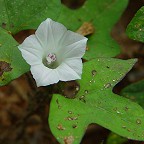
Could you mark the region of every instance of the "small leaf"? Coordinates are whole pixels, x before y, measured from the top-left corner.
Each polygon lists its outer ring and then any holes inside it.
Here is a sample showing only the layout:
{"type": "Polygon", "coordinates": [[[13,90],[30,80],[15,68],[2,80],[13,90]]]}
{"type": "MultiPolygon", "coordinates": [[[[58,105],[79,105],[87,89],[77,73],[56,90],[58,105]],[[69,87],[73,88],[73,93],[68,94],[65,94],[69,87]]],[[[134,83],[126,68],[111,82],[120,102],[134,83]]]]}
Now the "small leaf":
{"type": "Polygon", "coordinates": [[[110,135],[108,136],[106,144],[125,144],[123,143],[128,141],[129,140],[125,138],[118,135],[114,133],[110,133],[110,135]]]}
{"type": "Polygon", "coordinates": [[[144,6],[141,8],[140,8],[132,20],[128,26],[127,31],[128,36],[133,39],[136,40],[143,42],[144,42],[144,6]]]}
{"type": "Polygon", "coordinates": [[[144,108],[144,80],[140,81],[136,83],[132,84],[128,86],[122,90],[121,95],[132,100],[132,101],[136,102],[144,108]]]}
{"type": "Polygon", "coordinates": [[[55,136],[60,143],[65,143],[65,140],[71,137],[72,139],[71,144],[79,144],[87,128],[90,123],[96,123],[124,137],[131,139],[144,140],[144,112],[142,108],[136,103],[132,102],[128,99],[121,97],[113,93],[112,89],[115,84],[120,81],[120,80],[135,62],[135,60],[127,60],[127,61],[110,58],[100,58],[88,62],[84,64],[83,74],[82,76],[82,80],[79,80],[80,90],[77,95],[75,99],[68,99],[61,96],[57,94],[53,96],[50,109],[49,123],[52,131],[55,136]],[[63,128],[62,130],[58,129],[60,124],[63,128]]]}
{"type": "Polygon", "coordinates": [[[29,65],[25,62],[20,53],[20,52],[17,47],[18,44],[9,33],[5,30],[0,28],[0,60],[0,86],[7,84],[9,82],[14,79],[18,77],[29,70],[29,65]]]}

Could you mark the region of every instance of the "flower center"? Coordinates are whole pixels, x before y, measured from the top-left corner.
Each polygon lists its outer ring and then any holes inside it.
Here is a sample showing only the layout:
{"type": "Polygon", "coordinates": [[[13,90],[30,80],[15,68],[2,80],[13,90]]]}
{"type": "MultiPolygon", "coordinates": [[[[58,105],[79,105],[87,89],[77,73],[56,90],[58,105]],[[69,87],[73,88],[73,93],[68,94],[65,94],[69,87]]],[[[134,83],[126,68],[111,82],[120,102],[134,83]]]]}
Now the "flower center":
{"type": "Polygon", "coordinates": [[[46,57],[46,61],[47,65],[50,65],[57,60],[56,57],[56,55],[52,53],[49,53],[46,57]]]}

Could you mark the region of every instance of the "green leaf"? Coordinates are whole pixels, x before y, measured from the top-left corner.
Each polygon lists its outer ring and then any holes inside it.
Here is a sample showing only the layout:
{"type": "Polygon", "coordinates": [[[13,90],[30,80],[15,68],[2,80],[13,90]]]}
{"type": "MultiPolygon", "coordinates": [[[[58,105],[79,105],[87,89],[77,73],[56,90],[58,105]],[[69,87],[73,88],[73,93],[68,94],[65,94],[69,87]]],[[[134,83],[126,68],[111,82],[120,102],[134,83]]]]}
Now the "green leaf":
{"type": "Polygon", "coordinates": [[[18,44],[9,33],[5,30],[0,28],[0,86],[7,84],[7,83],[23,74],[23,73],[28,71],[29,70],[29,66],[24,60],[22,57],[20,52],[17,47],[18,44]]]}
{"type": "Polygon", "coordinates": [[[33,0],[29,1],[30,0],[1,0],[0,3],[1,14],[0,15],[0,86],[2,86],[6,84],[12,80],[18,77],[29,70],[30,67],[28,65],[24,60],[22,57],[20,52],[17,47],[18,43],[13,39],[12,34],[14,34],[22,30],[29,29],[36,29],[40,23],[48,17],[49,17],[55,20],[58,16],[60,12],[61,8],[60,0],[42,0],[44,1],[36,0],[38,1],[33,0]]]}
{"type": "Polygon", "coordinates": [[[95,59],[84,64],[82,79],[83,80],[79,80],[80,90],[77,95],[75,99],[68,99],[62,96],[57,94],[53,95],[52,102],[51,100],[50,110],[49,123],[52,131],[55,136],[60,143],[65,143],[68,141],[73,141],[69,144],[79,144],[87,128],[90,123],[96,123],[124,137],[131,139],[144,140],[144,112],[142,108],[136,103],[132,102],[128,99],[121,97],[113,93],[112,90],[113,86],[120,80],[135,62],[135,60],[128,60],[126,61],[117,59],[109,58],[98,58],[100,59],[95,59]]]}
{"type": "Polygon", "coordinates": [[[136,102],[144,108],[144,80],[140,81],[136,83],[132,84],[128,86],[122,90],[121,95],[132,100],[132,101],[136,102]]]}
{"type": "Polygon", "coordinates": [[[129,140],[125,138],[118,135],[114,133],[110,133],[110,135],[108,136],[106,144],[125,144],[123,143],[128,141],[129,140]]]}
{"type": "Polygon", "coordinates": [[[89,22],[93,24],[95,28],[95,33],[90,36],[89,35],[88,46],[89,50],[85,54],[84,58],[88,60],[97,57],[113,57],[118,54],[119,54],[120,50],[119,46],[112,38],[110,34],[112,29],[126,7],[128,2],[127,0],[120,0],[122,1],[116,0],[87,0],[84,5],[80,8],[76,10],[72,10],[68,8],[63,6],[63,9],[59,18],[58,21],[62,23],[69,29],[75,31],[79,29],[84,22],[89,22]]]}
{"type": "Polygon", "coordinates": [[[61,8],[60,0],[20,0],[1,0],[0,3],[1,14],[0,15],[0,25],[5,29],[8,31],[11,31],[12,34],[14,34],[22,30],[29,29],[37,29],[37,28],[41,22],[45,20],[48,17],[54,19],[52,20],[56,20],[58,18],[61,8]]]}
{"type": "Polygon", "coordinates": [[[144,42],[144,6],[141,8],[140,8],[132,20],[128,26],[127,31],[128,36],[133,39],[136,40],[143,42],[144,42]]]}

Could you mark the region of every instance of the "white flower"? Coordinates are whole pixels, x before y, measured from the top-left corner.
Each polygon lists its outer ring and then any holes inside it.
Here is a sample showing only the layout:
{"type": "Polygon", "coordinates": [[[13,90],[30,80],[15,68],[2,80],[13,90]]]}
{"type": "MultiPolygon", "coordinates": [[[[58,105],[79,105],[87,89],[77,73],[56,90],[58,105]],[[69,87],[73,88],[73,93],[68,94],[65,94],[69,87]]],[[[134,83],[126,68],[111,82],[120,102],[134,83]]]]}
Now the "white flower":
{"type": "Polygon", "coordinates": [[[56,83],[60,80],[61,81],[68,81],[72,80],[79,79],[81,78],[82,70],[82,61],[81,59],[85,52],[86,47],[87,39],[81,35],[68,30],[67,30],[65,26],[48,18],[43,22],[40,25],[35,33],[35,35],[32,35],[26,38],[22,44],[18,46],[21,52],[23,57],[30,66],[31,64],[31,72],[35,80],[36,80],[37,86],[44,86],[56,83]]]}

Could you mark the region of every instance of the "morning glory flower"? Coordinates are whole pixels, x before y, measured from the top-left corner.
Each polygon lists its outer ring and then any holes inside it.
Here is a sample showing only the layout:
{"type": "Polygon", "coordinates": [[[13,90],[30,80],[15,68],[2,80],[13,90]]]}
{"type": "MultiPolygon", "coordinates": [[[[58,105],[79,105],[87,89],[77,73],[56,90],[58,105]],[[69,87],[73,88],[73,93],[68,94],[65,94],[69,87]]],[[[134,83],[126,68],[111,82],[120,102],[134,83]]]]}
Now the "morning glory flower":
{"type": "Polygon", "coordinates": [[[18,47],[21,52],[23,57],[26,61],[31,67],[31,72],[33,76],[36,81],[37,86],[45,86],[56,83],[59,81],[67,81],[79,79],[81,78],[82,70],[82,61],[81,59],[85,52],[87,40],[85,37],[77,33],[67,30],[65,26],[48,18],[40,24],[34,35],[32,35],[26,38],[22,44],[18,46],[18,47]]]}

